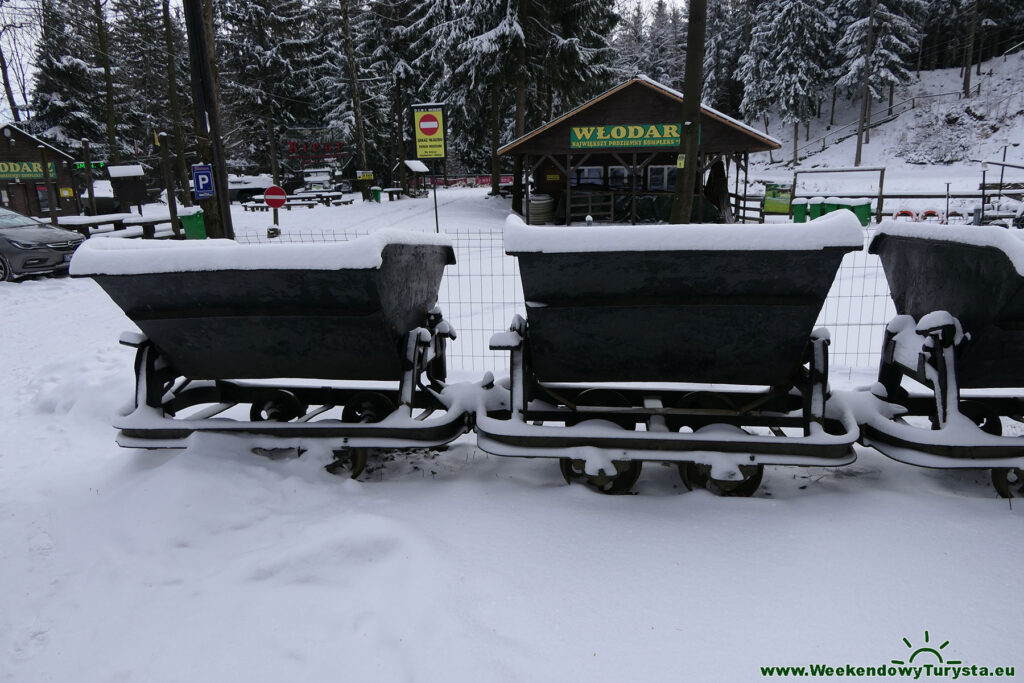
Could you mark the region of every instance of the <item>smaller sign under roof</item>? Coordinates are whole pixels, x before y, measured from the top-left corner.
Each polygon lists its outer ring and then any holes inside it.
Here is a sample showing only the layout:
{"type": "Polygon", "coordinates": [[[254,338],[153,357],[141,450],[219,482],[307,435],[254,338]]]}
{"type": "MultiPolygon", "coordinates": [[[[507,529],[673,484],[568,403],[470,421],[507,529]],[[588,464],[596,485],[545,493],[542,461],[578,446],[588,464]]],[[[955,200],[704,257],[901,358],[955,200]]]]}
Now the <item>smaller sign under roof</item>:
{"type": "Polygon", "coordinates": [[[110,178],[135,177],[142,177],[145,175],[142,165],[134,164],[132,165],[128,165],[108,166],[107,169],[110,178]]]}

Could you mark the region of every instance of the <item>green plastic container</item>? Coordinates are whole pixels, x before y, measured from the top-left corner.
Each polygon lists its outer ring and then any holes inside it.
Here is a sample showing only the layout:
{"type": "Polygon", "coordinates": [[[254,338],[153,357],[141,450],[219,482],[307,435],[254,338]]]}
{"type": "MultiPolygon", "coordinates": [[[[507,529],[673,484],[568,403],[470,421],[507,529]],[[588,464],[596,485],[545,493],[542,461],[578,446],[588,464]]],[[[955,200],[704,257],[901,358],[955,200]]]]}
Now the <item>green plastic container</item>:
{"type": "Polygon", "coordinates": [[[823,215],[823,198],[819,197],[815,197],[808,200],[808,216],[810,220],[817,219],[823,215]]]}
{"type": "Polygon", "coordinates": [[[382,188],[378,186],[374,186],[370,188],[373,200],[377,203],[381,203],[382,192],[382,188]]]}
{"type": "Polygon", "coordinates": [[[184,229],[186,239],[207,239],[203,211],[199,210],[189,215],[181,215],[179,218],[184,229]]]}
{"type": "Polygon", "coordinates": [[[806,198],[798,198],[792,200],[793,219],[795,223],[804,223],[807,219],[807,208],[808,204],[806,198]]]}
{"type": "Polygon", "coordinates": [[[825,214],[831,213],[839,208],[839,199],[835,197],[826,197],[823,203],[822,213],[825,214]]]}
{"type": "Polygon", "coordinates": [[[851,210],[853,211],[860,221],[862,226],[867,226],[871,220],[871,203],[870,199],[857,199],[851,201],[851,210]]]}

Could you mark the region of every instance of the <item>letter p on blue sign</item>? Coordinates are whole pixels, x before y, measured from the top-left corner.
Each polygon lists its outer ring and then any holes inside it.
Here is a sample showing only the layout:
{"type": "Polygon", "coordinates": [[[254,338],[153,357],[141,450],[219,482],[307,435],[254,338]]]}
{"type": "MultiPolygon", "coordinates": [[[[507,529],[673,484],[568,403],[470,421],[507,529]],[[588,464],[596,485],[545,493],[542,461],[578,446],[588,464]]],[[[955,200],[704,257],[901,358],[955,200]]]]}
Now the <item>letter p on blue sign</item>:
{"type": "Polygon", "coordinates": [[[214,186],[212,166],[205,164],[196,164],[192,166],[192,171],[194,191],[194,198],[197,200],[208,199],[214,197],[215,191],[214,186]]]}

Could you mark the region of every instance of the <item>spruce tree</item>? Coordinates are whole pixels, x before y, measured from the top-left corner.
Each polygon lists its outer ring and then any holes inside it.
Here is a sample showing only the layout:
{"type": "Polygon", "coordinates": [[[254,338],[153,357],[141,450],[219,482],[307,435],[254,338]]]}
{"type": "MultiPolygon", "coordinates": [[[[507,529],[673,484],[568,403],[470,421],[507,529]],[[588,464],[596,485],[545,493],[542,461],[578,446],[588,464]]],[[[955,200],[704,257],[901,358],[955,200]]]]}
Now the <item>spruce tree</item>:
{"type": "Polygon", "coordinates": [[[92,9],[90,0],[41,0],[40,8],[41,14],[40,36],[35,59],[35,77],[31,108],[36,112],[32,122],[33,131],[64,146],[79,147],[83,137],[96,142],[104,139],[104,127],[101,121],[102,109],[99,96],[103,87],[91,60],[94,46],[90,32],[92,25],[92,9]]]}

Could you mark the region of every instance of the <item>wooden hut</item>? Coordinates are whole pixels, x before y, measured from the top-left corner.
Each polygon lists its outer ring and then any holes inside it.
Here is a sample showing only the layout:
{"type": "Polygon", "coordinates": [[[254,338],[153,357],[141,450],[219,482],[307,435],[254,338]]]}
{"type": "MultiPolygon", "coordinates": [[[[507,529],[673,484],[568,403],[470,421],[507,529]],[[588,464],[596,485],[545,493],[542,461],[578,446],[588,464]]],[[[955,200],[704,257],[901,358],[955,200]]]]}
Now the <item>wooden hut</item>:
{"type": "Polygon", "coordinates": [[[79,213],[78,198],[71,165],[75,158],[9,123],[0,127],[0,205],[26,215],[41,217],[55,215],[75,215],[79,213]],[[43,160],[45,156],[47,165],[47,174],[43,170],[43,160]],[[49,186],[45,183],[48,174],[49,186]],[[55,211],[50,210],[55,203],[55,211]]]}
{"type": "MultiPolygon", "coordinates": [[[[499,154],[522,157],[524,170],[534,181],[533,192],[554,197],[556,222],[573,223],[589,215],[598,221],[649,221],[662,219],[674,193],[679,148],[683,98],[682,93],[641,75],[620,84],[583,105],[500,148],[499,154]]],[[[702,109],[699,134],[699,188],[705,210],[710,203],[716,207],[720,220],[731,221],[738,215],[736,206],[730,202],[728,183],[730,169],[735,170],[734,195],[738,193],[740,173],[746,174],[750,154],[781,148],[778,140],[704,105],[702,109]]],[[[527,183],[524,212],[529,216],[531,189],[527,183]]]]}

